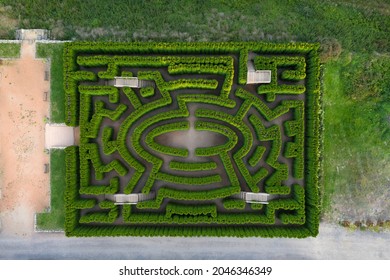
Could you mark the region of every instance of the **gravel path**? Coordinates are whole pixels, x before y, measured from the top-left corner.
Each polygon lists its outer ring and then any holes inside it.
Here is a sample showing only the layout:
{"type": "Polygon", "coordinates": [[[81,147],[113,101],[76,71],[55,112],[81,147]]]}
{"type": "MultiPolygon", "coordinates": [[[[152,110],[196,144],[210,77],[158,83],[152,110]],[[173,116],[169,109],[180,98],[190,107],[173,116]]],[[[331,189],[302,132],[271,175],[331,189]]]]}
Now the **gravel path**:
{"type": "Polygon", "coordinates": [[[341,227],[328,224],[321,224],[318,238],[298,239],[224,238],[137,238],[131,237],[109,238],[67,238],[60,234],[35,234],[30,237],[22,238],[0,235],[0,259],[337,259],[390,259],[390,233],[378,233],[363,231],[350,232],[341,227]]]}

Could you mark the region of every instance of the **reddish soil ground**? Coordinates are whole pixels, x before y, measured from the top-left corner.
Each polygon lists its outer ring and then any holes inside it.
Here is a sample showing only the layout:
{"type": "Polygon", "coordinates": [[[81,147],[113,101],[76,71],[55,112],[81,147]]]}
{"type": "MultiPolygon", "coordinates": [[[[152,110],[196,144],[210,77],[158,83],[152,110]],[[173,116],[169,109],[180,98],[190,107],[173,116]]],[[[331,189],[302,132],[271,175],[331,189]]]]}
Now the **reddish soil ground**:
{"type": "Polygon", "coordinates": [[[49,82],[44,80],[46,66],[44,61],[35,59],[35,42],[25,40],[22,44],[21,58],[14,60],[2,60],[0,66],[0,198],[0,218],[1,226],[0,230],[2,235],[15,235],[30,236],[34,230],[34,213],[43,211],[49,204],[49,175],[44,173],[44,164],[49,162],[49,157],[44,152],[44,117],[49,115],[49,102],[43,100],[43,93],[49,90],[49,82]]]}

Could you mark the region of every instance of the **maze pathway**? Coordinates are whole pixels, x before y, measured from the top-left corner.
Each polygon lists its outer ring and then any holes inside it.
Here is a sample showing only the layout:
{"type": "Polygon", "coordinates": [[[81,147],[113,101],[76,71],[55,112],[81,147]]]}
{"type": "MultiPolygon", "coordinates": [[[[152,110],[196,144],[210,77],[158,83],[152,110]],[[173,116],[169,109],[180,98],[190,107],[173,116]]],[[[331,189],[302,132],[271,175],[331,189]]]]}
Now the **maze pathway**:
{"type": "Polygon", "coordinates": [[[213,43],[186,44],[182,43],[116,44],[68,43],[64,55],[65,63],[66,117],[68,126],[80,126],[80,145],[67,148],[66,232],[70,236],[120,235],[245,236],[278,236],[303,237],[316,235],[318,231],[319,92],[317,46],[309,44],[213,43]],[[262,75],[257,81],[252,75],[262,75]]]}

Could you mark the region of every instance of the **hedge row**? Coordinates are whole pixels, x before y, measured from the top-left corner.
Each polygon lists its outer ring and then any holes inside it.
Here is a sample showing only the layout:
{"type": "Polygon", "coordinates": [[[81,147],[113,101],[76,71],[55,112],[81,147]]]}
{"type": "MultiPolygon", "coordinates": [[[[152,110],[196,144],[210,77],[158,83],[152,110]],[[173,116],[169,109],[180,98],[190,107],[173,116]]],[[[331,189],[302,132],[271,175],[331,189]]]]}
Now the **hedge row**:
{"type": "Polygon", "coordinates": [[[158,174],[151,174],[150,176],[153,178],[160,180],[177,184],[190,185],[208,185],[218,183],[222,181],[222,177],[218,174],[214,175],[202,176],[198,177],[192,176],[191,177],[187,176],[183,176],[173,175],[161,172],[156,173],[158,174]]]}
{"type": "Polygon", "coordinates": [[[110,181],[109,185],[94,185],[88,184],[80,187],[80,191],[79,189],[80,194],[94,195],[113,194],[114,194],[118,192],[120,188],[120,184],[119,177],[114,177],[110,179],[110,181]]]}
{"type": "Polygon", "coordinates": [[[187,171],[205,171],[212,170],[217,168],[217,166],[216,162],[187,162],[171,161],[169,164],[169,168],[174,170],[187,171]]]}
{"type": "Polygon", "coordinates": [[[118,175],[122,176],[126,175],[128,171],[126,167],[118,160],[113,160],[108,164],[104,164],[101,159],[100,154],[99,148],[98,144],[94,143],[91,143],[83,145],[83,148],[86,149],[86,153],[84,154],[84,158],[81,160],[91,160],[93,167],[95,171],[95,175],[97,180],[102,180],[104,176],[103,177],[103,173],[107,173],[111,171],[111,170],[115,170],[118,174],[118,175]]]}
{"type": "Polygon", "coordinates": [[[125,88],[122,88],[123,93],[124,93],[131,103],[135,110],[136,110],[143,105],[142,104],[140,100],[135,92],[132,88],[128,87],[123,87],[125,88]]]}
{"type": "Polygon", "coordinates": [[[87,137],[88,138],[96,138],[100,128],[101,123],[104,117],[108,117],[113,120],[117,120],[126,110],[127,106],[121,103],[114,111],[105,109],[104,106],[104,102],[98,100],[95,105],[95,112],[92,112],[92,96],[101,96],[108,95],[110,103],[117,103],[119,100],[119,94],[118,89],[112,86],[80,86],[79,88],[81,105],[80,105],[83,109],[80,113],[79,119],[80,127],[81,141],[85,141],[87,137]]]}
{"type": "Polygon", "coordinates": [[[210,156],[217,155],[223,152],[231,151],[238,142],[238,138],[234,131],[227,127],[217,123],[202,121],[195,121],[195,130],[203,130],[210,131],[221,134],[228,138],[228,141],[224,144],[217,146],[203,148],[203,147],[194,149],[197,156],[210,156]]]}
{"type": "Polygon", "coordinates": [[[267,70],[276,71],[273,73],[276,73],[278,67],[294,67],[294,70],[287,70],[283,71],[281,77],[286,80],[298,81],[304,79],[306,76],[306,66],[305,57],[301,56],[276,56],[272,57],[256,56],[254,62],[256,69],[261,70],[267,70]]]}
{"type": "Polygon", "coordinates": [[[267,121],[270,121],[277,118],[286,113],[290,110],[291,106],[291,102],[295,102],[295,100],[289,100],[289,102],[283,101],[282,100],[281,104],[272,109],[265,103],[263,102],[257,97],[251,93],[241,88],[239,88],[235,93],[236,97],[240,98],[245,100],[244,104],[247,104],[248,110],[250,106],[252,106],[261,114],[265,117],[267,121]]]}
{"type": "Polygon", "coordinates": [[[109,211],[99,212],[89,213],[82,216],[79,221],[81,224],[86,223],[112,223],[117,219],[119,215],[119,211],[118,206],[114,204],[114,202],[106,200],[103,201],[99,203],[99,207],[103,209],[109,209],[109,211]]]}
{"type": "MultiPolygon", "coordinates": [[[[119,66],[146,67],[164,67],[168,66],[168,72],[171,74],[200,73],[217,74],[223,74],[227,76],[223,85],[223,94],[227,95],[230,91],[234,75],[232,57],[213,57],[209,58],[205,57],[190,57],[180,58],[168,56],[169,57],[151,57],[129,56],[87,56],[85,57],[78,57],[77,61],[79,65],[90,67],[96,65],[96,66],[107,65],[107,70],[98,73],[99,78],[106,79],[114,79],[114,77],[119,75],[119,66]]],[[[218,85],[217,81],[204,80],[196,82],[192,80],[178,80],[171,83],[178,83],[180,87],[193,88],[216,89],[218,85]]]]}
{"type": "MultiPolygon", "coordinates": [[[[220,214],[215,219],[216,223],[224,223],[233,225],[257,223],[268,224],[274,223],[275,212],[283,223],[304,223],[303,227],[261,227],[255,226],[233,227],[188,227],[182,226],[172,227],[165,225],[161,227],[157,225],[153,227],[136,225],[120,226],[102,226],[80,225],[73,221],[69,225],[68,235],[86,236],[91,235],[174,235],[195,236],[200,235],[269,236],[279,236],[302,237],[318,234],[318,160],[319,156],[318,143],[318,113],[319,109],[316,74],[318,70],[318,60],[315,47],[311,45],[300,44],[281,47],[264,44],[249,43],[237,44],[202,44],[198,45],[168,44],[124,44],[120,46],[108,43],[96,44],[81,44],[77,43],[66,53],[67,71],[68,78],[65,87],[69,89],[67,93],[68,111],[76,115],[66,120],[72,123],[77,118],[78,112],[77,80],[85,75],[86,79],[96,79],[96,75],[83,73],[77,69],[76,59],[79,54],[109,54],[114,53],[124,55],[138,53],[153,53],[158,54],[177,53],[177,47],[186,54],[197,53],[212,53],[223,54],[240,53],[240,57],[245,55],[249,49],[258,53],[262,51],[278,54],[283,52],[303,54],[307,56],[306,67],[306,73],[308,77],[305,84],[308,95],[305,106],[305,119],[306,123],[305,132],[305,179],[304,198],[306,220],[302,220],[302,196],[296,197],[301,190],[295,191],[292,199],[271,201],[264,209],[259,209],[263,214],[256,213],[236,214],[220,214]],[[72,83],[76,91],[71,92],[72,83]],[[73,75],[77,78],[68,77],[73,75]]],[[[202,193],[204,191],[192,192],[161,188],[155,201],[147,201],[140,203],[137,207],[146,209],[148,204],[155,208],[159,208],[164,198],[183,200],[212,200],[218,198],[225,198],[241,190],[228,154],[222,152],[221,157],[223,163],[231,169],[228,173],[235,181],[232,186],[202,193]]],[[[137,97],[132,97],[131,103],[136,109],[132,120],[127,120],[125,124],[128,129],[142,115],[171,103],[168,88],[176,85],[165,82],[157,71],[150,71],[139,74],[150,77],[161,85],[162,99],[149,105],[142,105],[137,97]]],[[[226,119],[226,115],[216,114],[213,118],[226,122],[235,127],[243,133],[246,142],[240,150],[234,154],[234,159],[239,170],[250,184],[254,184],[256,180],[252,175],[241,170],[246,167],[243,162],[243,158],[249,151],[253,140],[250,132],[240,128],[238,124],[242,119],[238,116],[226,119]]],[[[116,142],[111,140],[112,132],[107,132],[103,131],[104,140],[108,153],[114,151],[115,145],[126,160],[130,159],[131,166],[135,166],[135,172],[128,186],[127,191],[135,186],[145,167],[140,164],[126,151],[126,134],[118,135],[116,142]]],[[[243,98],[260,111],[265,111],[271,119],[288,111],[290,107],[285,104],[281,104],[274,109],[264,108],[259,104],[249,98],[243,98]]],[[[80,166],[80,179],[82,187],[92,187],[84,184],[91,174],[82,174],[85,170],[89,170],[90,165],[95,163],[89,159],[89,151],[80,151],[80,155],[83,159],[80,166]]],[[[132,143],[139,144],[139,138],[145,128],[164,119],[174,118],[178,113],[169,112],[146,123],[132,135],[132,143]]],[[[94,206],[94,201],[76,200],[71,209],[94,206]]],[[[296,135],[297,125],[292,123],[286,123],[286,131],[290,129],[291,137],[295,132],[295,142],[299,142],[296,135]]],[[[182,106],[191,98],[185,97],[179,101],[179,112],[183,117],[187,111],[182,106]]],[[[136,217],[143,215],[139,213],[131,214],[131,206],[123,208],[123,215],[136,217]]],[[[234,107],[234,102],[216,98],[209,101],[229,104],[230,108],[234,107]]],[[[297,148],[291,145],[287,153],[294,154],[297,148]]],[[[86,124],[90,121],[89,117],[91,113],[87,107],[86,124]]],[[[171,215],[171,220],[177,220],[182,215],[171,215]]],[[[195,214],[194,218],[205,219],[209,217],[195,214]]],[[[284,74],[289,78],[294,75],[287,70],[284,74]]],[[[96,108],[106,110],[100,105],[96,105],[94,114],[96,114],[96,108]]],[[[98,123],[98,114],[92,123],[98,123]]],[[[69,216],[79,215],[77,210],[69,216]]],[[[282,167],[278,166],[278,171],[283,173],[282,167]]],[[[139,150],[142,156],[146,156],[145,152],[139,150]]],[[[128,90],[128,95],[135,96],[132,92],[128,90]]],[[[238,69],[244,68],[242,61],[238,69]]],[[[245,76],[239,73],[239,79],[245,76]]],[[[73,199],[77,199],[77,190],[73,199]]],[[[226,66],[218,64],[217,68],[226,66]]],[[[276,182],[280,179],[272,178],[276,182]]],[[[227,84],[232,83],[232,78],[227,84]]],[[[153,174],[158,174],[155,169],[153,174]]]]}
{"type": "MultiPolygon", "coordinates": [[[[185,122],[178,122],[162,125],[157,127],[151,131],[146,135],[145,142],[147,146],[156,151],[160,153],[175,156],[183,157],[187,157],[189,153],[187,149],[183,148],[176,148],[168,146],[165,146],[155,142],[155,137],[167,133],[182,130],[189,130],[189,124],[186,120],[185,122]]],[[[150,162],[153,162],[153,160],[149,159],[151,155],[144,158],[150,162]]],[[[138,155],[142,153],[141,151],[137,151],[138,155]]]]}
{"type": "Polygon", "coordinates": [[[114,129],[111,127],[105,127],[103,131],[102,139],[103,147],[103,152],[105,155],[109,155],[116,151],[117,149],[117,143],[114,139],[113,141],[112,138],[114,133],[114,129]]]}
{"type": "Polygon", "coordinates": [[[272,141],[271,150],[270,148],[269,154],[266,160],[267,164],[275,169],[273,173],[269,176],[265,182],[265,189],[267,193],[278,194],[284,194],[289,191],[289,187],[282,185],[282,181],[287,180],[288,176],[288,169],[286,165],[279,163],[278,158],[281,152],[282,144],[282,138],[281,132],[279,127],[275,125],[268,128],[265,128],[260,119],[255,115],[250,115],[249,120],[253,127],[254,127],[257,138],[261,141],[272,141]]]}
{"type": "Polygon", "coordinates": [[[139,225],[132,226],[126,225],[123,226],[117,225],[115,226],[103,226],[99,227],[89,226],[81,226],[75,229],[69,236],[86,237],[109,236],[136,236],[151,237],[156,236],[179,237],[200,237],[204,236],[223,237],[261,237],[265,238],[280,237],[301,238],[305,238],[311,235],[310,231],[303,227],[273,226],[263,226],[249,225],[237,227],[233,225],[219,226],[212,225],[204,226],[193,226],[179,225],[173,226],[155,225],[157,226],[139,225]]]}
{"type": "Polygon", "coordinates": [[[169,203],[166,208],[166,214],[165,214],[167,218],[171,218],[174,215],[196,216],[204,215],[205,216],[210,216],[214,218],[218,217],[217,216],[217,209],[215,204],[209,205],[188,205],[169,203]]]}
{"type": "MultiPolygon", "coordinates": [[[[66,124],[73,126],[78,126],[78,108],[77,83],[73,78],[78,68],[78,62],[83,64],[87,58],[77,58],[83,54],[92,55],[96,54],[99,56],[117,54],[115,55],[154,54],[166,55],[175,54],[225,54],[240,53],[239,82],[243,85],[246,73],[247,72],[244,65],[247,61],[246,56],[249,50],[256,52],[280,54],[286,53],[291,54],[302,54],[304,55],[317,50],[319,45],[304,43],[296,43],[278,44],[254,42],[236,42],[216,43],[206,42],[198,43],[194,42],[190,43],[155,43],[151,42],[147,43],[122,43],[100,42],[74,42],[70,43],[65,43],[64,52],[64,84],[66,96],[66,124]]],[[[99,63],[94,65],[102,65],[106,58],[103,57],[99,63]]]]}
{"type": "Polygon", "coordinates": [[[68,50],[67,58],[75,62],[75,58],[81,53],[94,54],[118,54],[122,55],[133,54],[162,54],[166,55],[171,54],[229,54],[238,52],[247,49],[255,52],[262,53],[260,52],[275,54],[279,53],[296,54],[305,54],[313,50],[319,48],[319,44],[303,43],[292,43],[278,44],[266,42],[191,42],[187,43],[181,42],[174,42],[170,43],[164,42],[134,42],[130,43],[110,42],[72,42],[70,43],[65,43],[65,49],[68,50]]]}
{"type": "MultiPolygon", "coordinates": [[[[143,158],[149,162],[153,163],[153,169],[151,174],[157,174],[162,164],[162,160],[146,152],[143,147],[139,144],[142,133],[150,126],[162,120],[165,120],[183,117],[187,117],[189,114],[186,103],[191,102],[203,101],[204,103],[213,104],[227,104],[230,108],[234,103],[222,101],[225,99],[214,96],[203,95],[199,94],[200,95],[182,95],[178,98],[179,110],[174,110],[159,114],[147,119],[133,131],[132,137],[133,149],[143,158]]],[[[174,154],[180,156],[180,149],[176,148],[174,149],[166,146],[162,146],[155,143],[152,136],[156,131],[160,133],[178,129],[177,124],[173,123],[174,124],[164,125],[157,128],[147,135],[145,142],[152,148],[161,152],[174,154]],[[167,130],[168,127],[172,128],[167,130]]],[[[156,177],[151,176],[144,186],[144,189],[147,193],[153,185],[154,179],[156,177]]],[[[143,108],[147,106],[155,106],[152,104],[146,104],[143,108]]],[[[185,128],[188,128],[188,123],[185,123],[185,128]]],[[[235,186],[237,180],[235,178],[235,186]]],[[[187,154],[183,154],[185,157],[187,154]]],[[[187,150],[182,150],[187,152],[187,150]]]]}
{"type": "MultiPolygon", "coordinates": [[[[220,96],[226,98],[227,98],[230,93],[233,83],[234,74],[233,61],[232,61],[226,66],[222,65],[192,64],[181,64],[173,65],[168,68],[170,74],[190,74],[197,73],[210,74],[225,75],[224,81],[222,85],[220,96]]],[[[218,85],[216,80],[214,86],[209,88],[216,89],[218,85]]]]}
{"type": "Polygon", "coordinates": [[[278,217],[282,222],[284,224],[297,224],[301,225],[305,223],[305,191],[303,187],[299,185],[295,184],[292,187],[292,191],[294,200],[295,200],[298,205],[297,209],[295,210],[295,214],[288,214],[284,212],[280,213],[278,217]]]}
{"type": "Polygon", "coordinates": [[[234,199],[228,198],[223,200],[223,204],[224,208],[229,210],[232,209],[239,209],[241,210],[245,209],[246,204],[245,201],[237,199],[234,199]]]}
{"type": "Polygon", "coordinates": [[[65,181],[66,185],[64,194],[65,208],[65,231],[67,235],[71,232],[76,228],[79,215],[78,211],[74,208],[73,203],[78,199],[79,179],[79,174],[78,176],[79,168],[79,161],[78,146],[70,146],[65,149],[65,154],[66,176],[65,181]]]}
{"type": "Polygon", "coordinates": [[[260,161],[263,155],[266,150],[267,149],[263,146],[256,146],[256,148],[252,155],[250,157],[248,161],[249,165],[253,167],[257,165],[260,161]]]}
{"type": "Polygon", "coordinates": [[[319,102],[320,98],[320,87],[319,78],[320,72],[319,70],[320,66],[318,54],[318,49],[314,49],[307,54],[307,66],[306,70],[308,77],[306,83],[308,94],[307,94],[305,110],[306,115],[305,118],[306,123],[305,130],[305,187],[306,219],[305,226],[314,237],[318,234],[319,220],[320,213],[319,206],[319,171],[320,166],[319,162],[321,153],[319,144],[320,124],[320,106],[319,102]]]}
{"type": "Polygon", "coordinates": [[[164,199],[169,198],[177,200],[189,200],[193,201],[200,200],[202,201],[207,200],[213,200],[219,198],[224,198],[230,196],[239,192],[241,188],[238,186],[229,186],[231,187],[226,187],[210,190],[195,191],[183,190],[178,190],[167,187],[163,187],[159,189],[155,200],[147,201],[142,201],[137,204],[137,208],[142,209],[150,208],[154,209],[159,208],[161,204],[164,199]]]}
{"type": "Polygon", "coordinates": [[[187,89],[216,89],[218,85],[218,84],[217,80],[199,79],[180,79],[168,82],[166,86],[168,90],[187,89]]]}
{"type": "MultiPolygon", "coordinates": [[[[195,112],[195,116],[201,118],[208,118],[217,120],[222,121],[230,125],[235,127],[242,133],[244,141],[241,148],[232,156],[238,168],[248,184],[252,191],[256,192],[260,191],[257,185],[253,180],[253,179],[245,165],[243,159],[249,151],[252,145],[253,141],[251,132],[249,128],[238,118],[225,113],[220,111],[215,111],[208,109],[199,109],[195,112]]],[[[230,159],[225,152],[219,154],[220,155],[224,165],[226,172],[229,177],[230,181],[233,185],[239,184],[233,167],[230,162],[230,159]]],[[[196,150],[197,155],[200,155],[201,150],[196,150]]],[[[232,148],[234,147],[235,143],[231,141],[232,143],[232,148]]]]}
{"type": "Polygon", "coordinates": [[[266,238],[279,237],[302,238],[311,236],[310,231],[304,227],[272,226],[263,226],[249,225],[237,227],[233,225],[219,226],[212,225],[204,226],[190,226],[182,225],[170,226],[158,225],[154,226],[144,225],[137,225],[133,226],[125,225],[118,225],[114,226],[103,226],[99,227],[91,226],[80,226],[70,233],[69,236],[86,237],[109,236],[142,236],[146,237],[150,236],[185,237],[200,237],[204,236],[223,237],[262,237],[266,238]]]}
{"type": "Polygon", "coordinates": [[[290,137],[294,137],[294,142],[287,142],[285,148],[284,156],[287,158],[294,158],[293,169],[293,176],[298,179],[302,179],[304,176],[304,105],[301,101],[300,105],[295,108],[294,113],[294,121],[285,121],[285,129],[286,135],[290,137]]]}
{"type": "Polygon", "coordinates": [[[177,65],[182,65],[186,64],[191,65],[199,65],[206,66],[231,65],[232,57],[228,56],[173,56],[169,55],[153,56],[139,56],[131,54],[129,55],[87,55],[85,56],[81,55],[77,57],[77,63],[79,66],[90,67],[95,67],[108,66],[109,68],[116,67],[174,67],[177,65]]]}
{"type": "MultiPolygon", "coordinates": [[[[145,166],[141,163],[129,152],[127,144],[128,140],[127,132],[131,130],[132,125],[142,116],[156,109],[166,106],[172,102],[172,100],[168,92],[164,87],[165,83],[159,71],[140,71],[138,75],[140,79],[150,80],[154,80],[161,93],[162,98],[150,103],[144,105],[138,104],[137,98],[133,98],[132,104],[138,109],[132,113],[121,126],[121,128],[118,134],[116,142],[118,151],[128,164],[135,169],[135,174],[131,177],[130,181],[125,188],[124,192],[128,194],[132,192],[133,189],[137,184],[142,175],[145,170],[145,166]]],[[[142,134],[146,128],[153,124],[153,119],[149,118],[146,123],[136,128],[131,136],[131,148],[135,150],[141,157],[146,157],[149,162],[153,162],[154,166],[156,166],[153,172],[156,173],[161,165],[155,162],[157,159],[145,151],[143,149],[140,145],[139,140],[142,134]]],[[[145,186],[146,193],[152,186],[153,181],[149,180],[145,186]]],[[[135,96],[132,91],[128,91],[128,96],[135,96]]],[[[171,116],[175,114],[172,112],[171,116]]]]}
{"type": "Polygon", "coordinates": [[[249,58],[249,49],[247,48],[245,48],[240,50],[239,60],[238,73],[238,83],[241,85],[245,85],[247,82],[247,74],[248,70],[247,65],[249,58]]]}
{"type": "Polygon", "coordinates": [[[293,70],[287,70],[283,71],[281,75],[282,79],[297,81],[302,80],[306,77],[306,68],[305,57],[299,56],[276,56],[272,57],[256,56],[254,61],[256,69],[271,70],[271,83],[266,85],[262,85],[258,87],[258,94],[267,94],[267,101],[275,101],[275,94],[300,94],[304,93],[306,89],[304,85],[282,85],[278,84],[278,80],[277,71],[278,67],[291,67],[293,66],[297,69],[293,70]]]}
{"type": "Polygon", "coordinates": [[[147,86],[149,87],[145,87],[140,89],[140,93],[142,97],[146,98],[154,96],[155,92],[155,89],[151,86],[147,86]]]}

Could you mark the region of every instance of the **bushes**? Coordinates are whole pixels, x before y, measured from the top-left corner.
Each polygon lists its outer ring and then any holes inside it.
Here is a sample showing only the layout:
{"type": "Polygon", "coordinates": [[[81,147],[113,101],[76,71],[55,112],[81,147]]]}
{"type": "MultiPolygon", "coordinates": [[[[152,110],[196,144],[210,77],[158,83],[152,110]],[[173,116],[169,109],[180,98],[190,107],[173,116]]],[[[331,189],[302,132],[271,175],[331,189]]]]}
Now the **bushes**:
{"type": "Polygon", "coordinates": [[[317,58],[315,46],[308,44],[286,44],[280,45],[252,43],[152,43],[148,44],[74,43],[66,46],[64,68],[65,86],[67,97],[67,123],[76,126],[80,120],[82,137],[79,151],[69,152],[69,158],[74,157],[72,170],[79,170],[79,176],[69,176],[67,185],[74,185],[73,192],[67,193],[69,202],[67,228],[67,235],[86,236],[107,235],[111,236],[126,235],[147,236],[151,235],[182,236],[279,236],[304,237],[318,233],[318,162],[318,100],[317,58]],[[206,108],[196,109],[195,116],[203,119],[195,123],[195,129],[216,132],[227,137],[229,141],[213,148],[197,148],[196,156],[220,156],[205,162],[185,162],[188,150],[164,146],[154,141],[160,134],[189,129],[189,123],[182,119],[189,116],[188,103],[200,103],[206,108]],[[274,55],[264,60],[255,59],[256,67],[263,67],[267,59],[275,79],[278,67],[284,68],[281,76],[288,84],[277,84],[277,80],[273,79],[274,84],[259,86],[258,93],[265,93],[269,101],[277,94],[300,94],[306,92],[305,104],[298,100],[287,101],[283,100],[275,106],[270,106],[255,94],[239,87],[234,93],[235,98],[231,99],[233,83],[246,84],[248,51],[274,55]],[[141,180],[144,184],[141,192],[157,191],[157,197],[153,200],[140,202],[135,206],[123,206],[123,225],[119,215],[121,208],[108,201],[102,201],[101,194],[131,193],[141,180]],[[117,75],[134,75],[140,79],[154,81],[160,95],[155,98],[147,98],[155,95],[155,88],[147,87],[136,90],[129,88],[118,89],[111,86],[101,86],[105,81],[99,81],[99,86],[91,85],[91,81],[111,79],[117,75]],[[266,192],[289,196],[273,200],[267,205],[248,205],[243,201],[230,198],[231,195],[239,193],[244,180],[252,191],[257,192],[265,188],[266,192]],[[283,147],[280,127],[262,124],[257,115],[261,114],[267,121],[271,122],[294,108],[294,119],[284,122],[284,131],[288,137],[294,137],[283,147]],[[285,157],[294,159],[293,169],[295,178],[305,178],[304,188],[297,186],[290,187],[283,184],[289,177],[287,164],[278,162],[282,149],[285,157]],[[171,160],[170,156],[169,169],[178,170],[174,174],[196,172],[190,176],[176,176],[169,173],[162,159],[149,152],[151,147],[155,152],[183,158],[171,160]],[[264,146],[252,147],[260,141],[268,141],[272,144],[266,160],[274,173],[268,175],[268,168],[256,168],[265,153],[264,146]],[[111,177],[109,185],[99,186],[91,185],[90,175],[99,180],[104,179],[104,173],[116,171],[117,176],[111,177]],[[114,121],[125,119],[116,136],[112,125],[101,129],[103,117],[114,121]],[[219,86],[217,80],[201,79],[205,75],[224,75],[224,83],[219,86]],[[191,79],[186,76],[173,80],[171,75],[184,75],[198,73],[201,78],[191,79]],[[121,93],[126,95],[132,105],[117,104],[121,93]],[[229,183],[225,177],[215,170],[222,161],[229,183]],[[201,89],[204,94],[183,93],[182,89],[201,89]],[[102,152],[107,156],[120,155],[124,160],[112,160],[108,162],[102,152]],[[183,185],[198,185],[200,190],[194,191],[185,190],[183,185]],[[214,200],[222,202],[225,210],[218,212],[214,200]],[[156,68],[167,68],[170,75],[164,77],[156,68]],[[126,186],[120,185],[121,177],[130,174],[126,186]],[[206,186],[222,182],[224,186],[217,189],[206,186]],[[291,82],[306,79],[305,83],[291,85],[291,82]],[[93,96],[107,96],[111,104],[106,105],[103,101],[105,97],[93,96]],[[279,218],[283,225],[275,226],[275,218],[279,218]],[[107,67],[105,71],[96,70],[92,67],[107,67]],[[166,181],[166,185],[156,184],[156,180],[166,181]],[[103,151],[99,150],[97,143],[103,143],[103,151]],[[79,194],[83,197],[93,197],[97,199],[80,199],[79,194]],[[216,95],[216,89],[221,89],[220,95],[216,95]],[[145,72],[136,68],[149,68],[145,72]],[[253,137],[254,131],[257,138],[256,143],[253,137]],[[252,128],[247,126],[247,117],[252,128]],[[238,65],[238,76],[234,72],[238,65]],[[253,167],[248,169],[246,161],[253,167]],[[163,110],[168,105],[171,110],[163,110]]]}
{"type": "Polygon", "coordinates": [[[184,162],[172,161],[169,163],[169,167],[174,170],[187,171],[203,171],[212,170],[217,168],[217,166],[216,162],[184,162]]]}
{"type": "Polygon", "coordinates": [[[109,211],[107,212],[100,212],[90,213],[85,215],[81,217],[80,222],[81,224],[86,223],[112,223],[116,220],[119,215],[119,213],[118,206],[114,204],[114,202],[106,200],[103,201],[99,203],[99,207],[102,209],[109,209],[109,211]]]}
{"type": "Polygon", "coordinates": [[[293,176],[298,179],[302,179],[304,176],[304,106],[303,102],[299,102],[296,107],[294,113],[294,121],[289,121],[285,122],[286,135],[291,137],[295,137],[293,142],[287,142],[285,149],[285,157],[290,158],[294,158],[293,171],[293,176]]]}
{"type": "Polygon", "coordinates": [[[141,88],[140,91],[141,96],[145,98],[153,96],[155,93],[155,91],[153,87],[149,86],[150,87],[141,88]]]}
{"type": "Polygon", "coordinates": [[[217,216],[217,210],[216,205],[189,205],[177,204],[169,203],[166,208],[166,218],[170,218],[174,215],[183,215],[188,216],[186,215],[194,216],[205,215],[209,215],[214,218],[218,217],[217,216]]]}
{"type": "Polygon", "coordinates": [[[141,209],[150,208],[155,209],[160,207],[160,205],[165,198],[169,198],[177,200],[189,200],[194,201],[199,200],[203,201],[204,200],[213,200],[218,198],[222,198],[230,196],[239,192],[240,190],[239,186],[233,186],[229,187],[225,187],[217,189],[200,191],[194,191],[178,190],[166,187],[160,188],[154,201],[144,201],[137,204],[137,208],[141,209]]]}
{"type": "Polygon", "coordinates": [[[256,69],[261,70],[271,70],[271,83],[266,85],[262,85],[258,87],[258,94],[267,94],[267,101],[275,101],[275,94],[300,94],[304,93],[306,89],[305,86],[300,84],[296,85],[292,85],[278,84],[278,78],[277,73],[278,67],[294,67],[294,70],[284,70],[281,75],[281,78],[285,80],[298,81],[304,79],[306,76],[306,68],[305,57],[301,56],[276,56],[272,57],[256,56],[254,61],[256,69]]]}
{"type": "Polygon", "coordinates": [[[228,141],[224,144],[217,146],[210,147],[204,148],[196,148],[195,153],[198,156],[210,156],[220,154],[220,153],[230,151],[237,144],[238,138],[234,131],[227,127],[213,122],[196,121],[195,125],[195,129],[200,130],[212,131],[223,135],[227,137],[228,141]]]}
{"type": "Polygon", "coordinates": [[[172,175],[165,173],[160,172],[155,175],[156,179],[177,184],[192,185],[207,185],[221,182],[221,180],[222,180],[220,175],[214,175],[198,177],[192,176],[191,177],[172,175]]]}
{"type": "Polygon", "coordinates": [[[246,204],[245,201],[241,200],[233,199],[228,198],[223,200],[223,205],[225,209],[238,209],[242,210],[244,209],[246,204]]]}
{"type": "Polygon", "coordinates": [[[257,165],[261,159],[266,149],[262,146],[257,146],[254,152],[251,156],[248,161],[249,164],[253,167],[257,165]]]}
{"type": "Polygon", "coordinates": [[[78,165],[79,155],[77,146],[70,146],[65,149],[66,178],[66,186],[64,194],[65,206],[65,231],[67,235],[75,229],[77,225],[78,215],[77,211],[73,205],[74,201],[78,198],[79,179],[78,172],[79,170],[78,165]]]}
{"type": "MultiPolygon", "coordinates": [[[[156,127],[156,128],[146,135],[145,142],[150,148],[163,154],[171,155],[175,156],[186,157],[188,156],[188,150],[183,148],[175,148],[167,146],[160,145],[159,143],[155,142],[154,138],[160,135],[170,132],[181,130],[185,130],[189,129],[189,123],[187,122],[175,122],[177,123],[173,123],[156,127]]],[[[154,160],[150,160],[151,163],[154,160]]]]}

